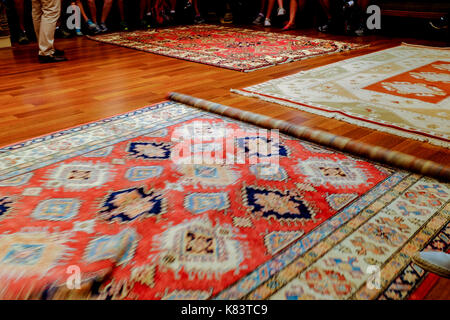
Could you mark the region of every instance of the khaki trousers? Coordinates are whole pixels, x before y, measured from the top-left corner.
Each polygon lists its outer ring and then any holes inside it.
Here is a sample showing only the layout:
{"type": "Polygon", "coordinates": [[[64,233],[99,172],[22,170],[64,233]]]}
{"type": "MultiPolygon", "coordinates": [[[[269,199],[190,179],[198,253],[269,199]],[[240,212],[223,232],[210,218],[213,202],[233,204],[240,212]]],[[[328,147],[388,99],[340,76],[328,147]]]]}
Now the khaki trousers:
{"type": "Polygon", "coordinates": [[[45,56],[54,55],[54,36],[57,22],[60,16],[61,6],[61,0],[32,0],[32,15],[34,27],[37,36],[39,48],[39,55],[45,56]]]}

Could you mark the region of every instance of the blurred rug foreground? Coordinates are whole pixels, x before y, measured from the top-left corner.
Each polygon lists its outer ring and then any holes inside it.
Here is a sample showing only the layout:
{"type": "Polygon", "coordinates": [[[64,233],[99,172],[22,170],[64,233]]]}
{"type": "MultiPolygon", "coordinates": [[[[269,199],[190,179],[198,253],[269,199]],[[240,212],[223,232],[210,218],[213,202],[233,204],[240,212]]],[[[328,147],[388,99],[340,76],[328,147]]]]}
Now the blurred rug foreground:
{"type": "Polygon", "coordinates": [[[277,103],[330,118],[334,118],[358,125],[422,141],[449,148],[450,144],[450,128],[448,124],[450,117],[450,48],[440,48],[404,45],[353,58],[266,82],[239,90],[231,91],[277,103]]]}
{"type": "Polygon", "coordinates": [[[420,249],[449,250],[450,187],[433,179],[375,164],[284,135],[264,135],[253,126],[175,102],[165,102],[128,113],[26,141],[0,149],[0,299],[44,298],[143,299],[264,299],[268,298],[283,299],[402,299],[410,297],[426,277],[425,272],[411,262],[410,256],[420,249]],[[187,154],[203,156],[203,161],[186,162],[187,154]],[[233,154],[245,155],[245,163],[232,162],[233,154]],[[278,164],[263,161],[278,155],[278,164]],[[81,275],[79,283],[72,281],[77,274],[81,275]]]}
{"type": "Polygon", "coordinates": [[[239,28],[210,25],[190,25],[178,27],[165,28],[149,31],[122,32],[88,37],[90,39],[180,59],[246,72],[321,55],[339,52],[359,48],[361,45],[329,40],[317,39],[313,38],[239,28]]]}

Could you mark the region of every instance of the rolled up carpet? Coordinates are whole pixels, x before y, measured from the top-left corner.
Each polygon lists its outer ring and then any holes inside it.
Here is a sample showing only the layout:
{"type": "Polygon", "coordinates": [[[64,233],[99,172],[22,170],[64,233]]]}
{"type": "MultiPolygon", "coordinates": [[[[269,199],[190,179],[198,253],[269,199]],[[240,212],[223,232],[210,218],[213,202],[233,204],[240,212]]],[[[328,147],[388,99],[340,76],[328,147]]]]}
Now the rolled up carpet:
{"type": "Polygon", "coordinates": [[[171,100],[186,104],[203,110],[246,122],[268,129],[277,129],[281,132],[298,138],[329,147],[337,150],[360,156],[378,162],[428,176],[431,176],[445,182],[450,181],[450,167],[428,160],[421,159],[417,157],[400,152],[387,149],[383,147],[372,145],[346,137],[330,133],[325,131],[291,123],[283,120],[276,119],[263,115],[223,105],[188,95],[175,92],[170,92],[167,97],[171,100]]]}

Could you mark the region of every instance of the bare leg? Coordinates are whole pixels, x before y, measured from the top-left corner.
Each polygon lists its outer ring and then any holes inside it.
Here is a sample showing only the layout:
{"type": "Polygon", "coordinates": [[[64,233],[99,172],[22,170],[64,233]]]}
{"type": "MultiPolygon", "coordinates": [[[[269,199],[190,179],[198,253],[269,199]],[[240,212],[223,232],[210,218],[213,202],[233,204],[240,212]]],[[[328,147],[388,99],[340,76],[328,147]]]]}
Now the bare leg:
{"type": "Polygon", "coordinates": [[[275,0],[268,0],[268,3],[266,17],[267,19],[271,19],[270,18],[275,2],[275,0]]]}
{"type": "Polygon", "coordinates": [[[280,8],[284,8],[283,5],[283,0],[279,0],[277,1],[278,3],[278,7],[280,8]]]}
{"type": "Polygon", "coordinates": [[[118,4],[119,12],[121,19],[121,21],[125,21],[124,6],[123,1],[125,0],[118,0],[118,4]]]}
{"type": "Polygon", "coordinates": [[[200,12],[198,8],[198,0],[191,0],[194,6],[194,8],[196,16],[200,16],[200,12]]]}
{"type": "Polygon", "coordinates": [[[101,23],[105,23],[106,20],[108,16],[112,6],[113,0],[104,0],[104,4],[102,12],[101,23]]]}
{"type": "Polygon", "coordinates": [[[331,11],[330,0],[319,0],[322,7],[329,21],[332,17],[331,15],[331,11]]]}
{"type": "Polygon", "coordinates": [[[21,31],[25,31],[24,22],[24,0],[14,0],[14,3],[16,11],[18,16],[19,24],[21,31]]]}
{"type": "Polygon", "coordinates": [[[88,0],[88,4],[90,9],[91,17],[92,21],[96,24],[97,24],[97,13],[95,0],[88,0]]]}
{"type": "Polygon", "coordinates": [[[86,13],[83,7],[81,0],[77,0],[75,4],[80,8],[80,12],[82,16],[85,21],[88,21],[88,18],[86,13]]]}
{"type": "Polygon", "coordinates": [[[145,13],[147,2],[149,1],[145,0],[140,0],[140,12],[139,14],[140,20],[143,20],[144,16],[146,12],[145,13]]]}
{"type": "Polygon", "coordinates": [[[293,26],[295,23],[295,19],[297,12],[298,7],[297,0],[291,0],[290,3],[290,16],[289,21],[285,28],[288,26],[293,26]]]}
{"type": "Polygon", "coordinates": [[[295,21],[298,8],[303,9],[303,8],[305,4],[306,0],[291,0],[290,5],[290,18],[288,24],[282,29],[284,30],[288,30],[294,26],[295,26],[295,21]]]}
{"type": "Polygon", "coordinates": [[[267,0],[261,0],[260,12],[262,15],[265,9],[265,5],[267,0]]]}

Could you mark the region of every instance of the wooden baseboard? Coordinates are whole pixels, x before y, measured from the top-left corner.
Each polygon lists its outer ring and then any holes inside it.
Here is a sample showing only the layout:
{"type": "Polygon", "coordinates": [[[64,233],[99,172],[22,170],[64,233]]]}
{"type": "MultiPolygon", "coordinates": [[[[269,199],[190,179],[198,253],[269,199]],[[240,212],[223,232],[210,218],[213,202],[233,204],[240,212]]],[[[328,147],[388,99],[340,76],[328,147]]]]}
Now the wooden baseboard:
{"type": "Polygon", "coordinates": [[[8,36],[4,37],[0,37],[0,48],[12,47],[11,46],[11,44],[10,37],[8,36]]]}

